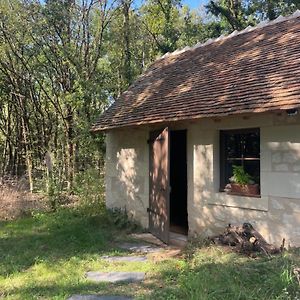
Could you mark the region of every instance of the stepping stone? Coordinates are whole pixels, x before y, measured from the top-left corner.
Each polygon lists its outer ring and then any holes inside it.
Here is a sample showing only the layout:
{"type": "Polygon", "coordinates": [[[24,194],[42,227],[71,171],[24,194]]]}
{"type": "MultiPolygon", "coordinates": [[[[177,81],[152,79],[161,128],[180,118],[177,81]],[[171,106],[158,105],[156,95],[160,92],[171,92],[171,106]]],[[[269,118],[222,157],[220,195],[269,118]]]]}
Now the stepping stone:
{"type": "Polygon", "coordinates": [[[132,300],[133,298],[126,297],[122,296],[106,296],[88,295],[74,295],[67,299],[68,300],[132,300]]]}
{"type": "Polygon", "coordinates": [[[164,250],[164,248],[153,245],[145,244],[127,243],[122,243],[124,244],[119,245],[120,248],[126,250],[137,253],[148,253],[159,252],[164,250]]]}
{"type": "Polygon", "coordinates": [[[147,257],[145,256],[113,256],[111,257],[107,256],[103,256],[102,259],[103,259],[110,262],[143,262],[147,261],[147,257]]]}
{"type": "Polygon", "coordinates": [[[129,235],[131,236],[131,237],[145,243],[145,242],[156,245],[162,247],[166,247],[167,245],[165,244],[160,240],[154,236],[150,233],[134,233],[129,235]]]}
{"type": "Polygon", "coordinates": [[[130,283],[133,282],[138,282],[143,281],[145,277],[145,273],[141,272],[97,272],[91,271],[86,273],[86,277],[90,280],[94,281],[95,282],[109,282],[113,283],[126,282],[130,283]]]}

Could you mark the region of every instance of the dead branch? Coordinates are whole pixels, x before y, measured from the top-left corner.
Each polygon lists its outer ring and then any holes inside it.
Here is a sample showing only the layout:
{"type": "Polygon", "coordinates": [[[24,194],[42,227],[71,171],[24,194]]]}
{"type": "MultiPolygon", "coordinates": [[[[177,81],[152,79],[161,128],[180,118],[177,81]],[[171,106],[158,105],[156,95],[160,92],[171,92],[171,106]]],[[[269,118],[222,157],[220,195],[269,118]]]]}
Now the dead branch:
{"type": "Polygon", "coordinates": [[[258,231],[256,231],[250,223],[245,223],[241,226],[233,226],[230,224],[226,227],[225,231],[220,235],[212,239],[216,244],[220,244],[227,245],[235,247],[240,252],[248,253],[255,252],[259,252],[263,253],[268,256],[281,252],[283,249],[277,247],[273,245],[268,243],[258,231]]]}

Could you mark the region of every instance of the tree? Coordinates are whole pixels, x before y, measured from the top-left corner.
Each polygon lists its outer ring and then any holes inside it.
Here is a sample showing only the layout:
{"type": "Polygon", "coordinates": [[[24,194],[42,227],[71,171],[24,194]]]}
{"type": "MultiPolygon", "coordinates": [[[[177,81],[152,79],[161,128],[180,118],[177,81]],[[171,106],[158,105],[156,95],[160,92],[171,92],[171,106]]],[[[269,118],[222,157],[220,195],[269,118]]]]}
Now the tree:
{"type": "Polygon", "coordinates": [[[212,14],[214,16],[220,19],[216,22],[209,23],[216,26],[216,29],[221,26],[223,32],[227,32],[235,30],[241,30],[250,25],[253,26],[264,20],[271,20],[275,19],[280,15],[289,15],[297,9],[300,8],[300,4],[299,0],[230,0],[211,0],[206,6],[207,12],[212,14]]]}
{"type": "MultiPolygon", "coordinates": [[[[13,167],[11,174],[19,175],[22,171],[19,166],[26,163],[31,190],[33,190],[33,180],[32,169],[42,164],[46,152],[54,152],[57,161],[61,161],[62,181],[66,181],[70,190],[76,170],[77,155],[79,155],[78,142],[81,129],[77,124],[89,127],[96,112],[103,109],[107,98],[103,96],[103,76],[101,76],[100,59],[102,55],[104,34],[116,8],[102,1],[84,1],[79,5],[73,1],[53,1],[49,0],[44,5],[33,1],[25,1],[3,2],[1,9],[1,17],[0,30],[2,39],[0,72],[6,87],[2,96],[4,104],[2,111],[3,120],[1,128],[2,132],[7,138],[3,153],[3,161],[7,156],[10,148],[19,150],[13,151],[12,166],[18,165],[17,169],[13,167]],[[15,134],[15,144],[12,148],[12,138],[15,134]]],[[[7,172],[6,165],[3,171],[7,172]]]]}
{"type": "Polygon", "coordinates": [[[59,183],[60,187],[71,192],[74,179],[79,172],[93,166],[103,167],[104,143],[103,135],[93,136],[89,130],[96,117],[136,79],[155,59],[163,54],[192,45],[234,30],[239,30],[265,19],[273,19],[281,14],[287,15],[299,8],[299,0],[212,0],[207,6],[207,14],[204,20],[197,12],[182,4],[180,0],[147,0],[143,3],[133,0],[1,0],[0,5],[0,177],[11,176],[27,176],[31,192],[42,176],[46,177],[49,186],[52,179],[59,183]]]}

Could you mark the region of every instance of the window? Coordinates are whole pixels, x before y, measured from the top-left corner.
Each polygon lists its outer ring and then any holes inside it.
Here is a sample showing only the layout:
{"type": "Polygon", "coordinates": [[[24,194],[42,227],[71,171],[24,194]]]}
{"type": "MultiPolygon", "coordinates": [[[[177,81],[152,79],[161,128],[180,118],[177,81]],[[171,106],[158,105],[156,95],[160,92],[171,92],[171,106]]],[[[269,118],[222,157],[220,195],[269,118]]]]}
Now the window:
{"type": "Polygon", "coordinates": [[[233,166],[237,165],[239,166],[243,166],[244,170],[251,175],[256,184],[260,184],[260,129],[245,129],[243,130],[235,130],[221,131],[220,134],[220,190],[224,191],[225,185],[229,183],[229,179],[233,174],[233,166]]]}

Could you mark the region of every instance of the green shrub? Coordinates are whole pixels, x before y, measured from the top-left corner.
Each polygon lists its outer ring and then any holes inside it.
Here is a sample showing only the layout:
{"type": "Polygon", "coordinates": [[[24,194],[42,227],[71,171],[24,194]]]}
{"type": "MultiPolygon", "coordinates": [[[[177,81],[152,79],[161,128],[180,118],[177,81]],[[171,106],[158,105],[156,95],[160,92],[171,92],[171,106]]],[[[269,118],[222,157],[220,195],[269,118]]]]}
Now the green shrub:
{"type": "Polygon", "coordinates": [[[81,172],[76,175],[73,189],[74,194],[78,197],[78,203],[81,207],[87,214],[92,215],[98,214],[105,207],[104,192],[105,191],[104,184],[104,175],[98,170],[92,168],[81,172]]]}
{"type": "Polygon", "coordinates": [[[46,192],[48,200],[48,202],[47,200],[49,206],[52,211],[56,211],[60,205],[64,202],[63,189],[63,187],[61,183],[56,176],[53,176],[48,180],[47,185],[46,192]]]}
{"type": "Polygon", "coordinates": [[[119,208],[109,209],[108,212],[109,216],[115,226],[119,229],[125,230],[128,232],[140,231],[141,229],[141,227],[139,223],[132,218],[133,217],[128,216],[127,211],[119,208]]]}

